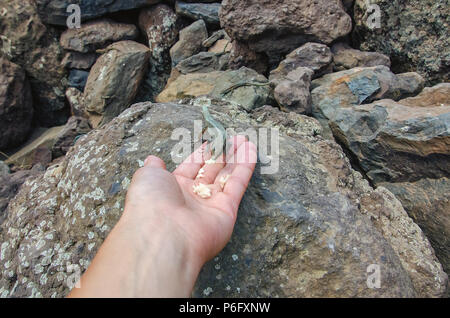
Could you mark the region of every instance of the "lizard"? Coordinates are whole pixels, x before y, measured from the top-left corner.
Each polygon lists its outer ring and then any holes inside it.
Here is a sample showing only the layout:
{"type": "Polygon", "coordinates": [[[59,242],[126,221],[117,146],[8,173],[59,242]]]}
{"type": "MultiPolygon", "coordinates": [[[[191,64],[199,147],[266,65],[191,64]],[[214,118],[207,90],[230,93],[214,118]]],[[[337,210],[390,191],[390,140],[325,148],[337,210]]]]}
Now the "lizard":
{"type": "Polygon", "coordinates": [[[221,95],[224,96],[229,93],[238,88],[246,86],[257,86],[261,87],[265,86],[270,85],[270,82],[247,82],[243,81],[245,82],[241,82],[230,87],[221,92],[221,95]]]}
{"type": "MultiPolygon", "coordinates": [[[[203,105],[202,112],[203,118],[206,123],[206,127],[204,128],[202,132],[202,137],[206,131],[210,128],[215,129],[218,134],[222,139],[223,145],[223,147],[220,152],[216,153],[214,153],[215,149],[211,149],[213,153],[212,154],[212,160],[217,160],[222,154],[226,153],[227,147],[227,134],[225,129],[222,124],[218,121],[214,119],[210,113],[207,105],[203,105]]],[[[207,150],[209,153],[209,145],[208,143],[207,150]]]]}

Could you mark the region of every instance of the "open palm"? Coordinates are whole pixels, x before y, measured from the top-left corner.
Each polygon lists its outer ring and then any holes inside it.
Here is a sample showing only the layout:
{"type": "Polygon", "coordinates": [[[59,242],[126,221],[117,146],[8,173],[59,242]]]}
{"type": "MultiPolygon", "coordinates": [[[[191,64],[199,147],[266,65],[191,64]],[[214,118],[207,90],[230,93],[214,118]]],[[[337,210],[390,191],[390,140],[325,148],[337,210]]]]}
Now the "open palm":
{"type": "Polygon", "coordinates": [[[143,222],[155,226],[164,222],[170,222],[177,228],[186,241],[199,257],[206,261],[219,253],[230,239],[236,219],[239,205],[246,190],[254,170],[257,158],[256,146],[248,141],[242,136],[235,136],[232,141],[233,146],[225,158],[219,158],[215,164],[204,164],[208,156],[204,153],[205,145],[198,149],[189,157],[172,173],[168,172],[164,163],[159,157],[150,156],[146,161],[144,167],[136,172],[127,195],[126,213],[130,214],[134,211],[145,211],[145,215],[139,215],[143,222]],[[208,198],[202,198],[193,191],[193,186],[201,184],[207,185],[212,195],[208,198]]]}

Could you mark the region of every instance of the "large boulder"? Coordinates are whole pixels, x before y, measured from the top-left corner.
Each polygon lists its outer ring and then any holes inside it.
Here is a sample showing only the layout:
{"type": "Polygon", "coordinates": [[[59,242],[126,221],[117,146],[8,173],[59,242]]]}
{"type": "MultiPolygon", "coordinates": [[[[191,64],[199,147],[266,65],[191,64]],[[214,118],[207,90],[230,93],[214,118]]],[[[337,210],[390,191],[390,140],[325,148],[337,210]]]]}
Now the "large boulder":
{"type": "Polygon", "coordinates": [[[52,0],[36,0],[40,15],[45,23],[66,26],[67,19],[73,12],[67,12],[67,8],[72,4],[77,4],[80,8],[81,18],[83,21],[101,16],[110,13],[138,8],[158,3],[162,0],[129,0],[125,1],[119,0],[98,0],[94,1],[76,0],[60,0],[56,1],[52,0]]]}
{"type": "Polygon", "coordinates": [[[449,178],[432,179],[424,178],[414,182],[390,183],[380,183],[380,185],[387,188],[401,201],[403,206],[410,216],[422,229],[432,245],[446,273],[450,273],[450,200],[449,196],[450,190],[450,182],[449,178]]]}
{"type": "Polygon", "coordinates": [[[303,1],[291,0],[223,0],[220,15],[221,25],[233,39],[247,43],[254,51],[266,53],[272,61],[279,61],[282,56],[305,43],[313,41],[328,44],[339,38],[348,34],[352,28],[352,22],[350,16],[346,13],[340,0],[307,0],[303,1]]]}
{"type": "Polygon", "coordinates": [[[75,28],[69,29],[62,33],[60,40],[61,46],[65,49],[83,53],[94,52],[99,49],[102,49],[114,42],[125,40],[134,40],[139,34],[137,27],[131,24],[118,23],[107,19],[94,21],[83,24],[80,28],[75,28]]]}
{"type": "MultiPolygon", "coordinates": [[[[251,115],[234,106],[212,101],[211,113],[226,126],[241,129],[263,126],[280,128],[279,169],[275,174],[264,174],[259,164],[241,205],[234,234],[230,243],[220,255],[205,266],[201,273],[194,292],[195,296],[250,297],[311,297],[330,296],[388,297],[441,296],[448,280],[420,228],[412,222],[394,196],[385,189],[374,190],[351,168],[348,160],[338,145],[319,136],[321,126],[313,119],[265,107],[251,115]],[[381,278],[380,288],[370,288],[374,268],[380,270],[381,278]]],[[[178,138],[170,138],[176,128],[193,129],[193,120],[202,120],[201,110],[195,101],[193,105],[140,103],[129,108],[102,129],[96,130],[81,138],[60,163],[48,169],[45,174],[24,184],[5,212],[5,220],[0,227],[1,255],[0,295],[4,297],[63,297],[67,294],[76,274],[85,270],[110,231],[122,214],[126,192],[132,175],[150,153],[158,154],[167,162],[169,171],[174,169],[179,158],[171,152],[179,142],[178,138]]]]}
{"type": "Polygon", "coordinates": [[[450,54],[450,42],[448,34],[450,7],[447,1],[424,0],[418,1],[388,0],[376,0],[369,3],[379,5],[381,17],[379,27],[371,28],[375,12],[368,10],[368,0],[355,0],[354,12],[355,26],[353,37],[355,44],[365,51],[378,51],[391,57],[393,70],[397,73],[409,71],[418,71],[428,82],[433,84],[449,80],[450,54]]]}
{"type": "Polygon", "coordinates": [[[31,127],[31,123],[33,115],[33,107],[30,87],[24,71],[17,65],[0,56],[0,150],[17,146],[21,143],[26,140],[31,127]]]}
{"type": "Polygon", "coordinates": [[[176,1],[176,5],[175,8],[178,15],[186,17],[191,19],[196,20],[202,19],[205,23],[212,27],[216,27],[220,26],[219,14],[219,10],[222,4],[213,2],[211,3],[189,3],[181,1],[176,1]]]}
{"type": "Polygon", "coordinates": [[[34,101],[35,115],[41,125],[50,126],[64,124],[67,120],[69,111],[65,106],[65,99],[64,95],[67,85],[66,71],[61,62],[64,56],[63,51],[59,44],[59,36],[56,30],[42,23],[37,12],[35,1],[27,0],[2,1],[0,25],[0,54],[4,55],[11,61],[21,66],[26,72],[30,82],[34,101]]]}
{"type": "Polygon", "coordinates": [[[146,71],[150,54],[149,48],[137,42],[129,41],[121,41],[108,46],[91,69],[84,92],[84,101],[85,109],[92,114],[92,123],[95,128],[100,124],[108,122],[118,115],[131,104],[136,96],[139,87],[146,71]]]}
{"type": "Polygon", "coordinates": [[[331,49],[333,54],[334,70],[339,71],[350,69],[357,67],[371,67],[379,65],[384,65],[389,68],[391,67],[391,63],[389,57],[383,54],[375,52],[366,52],[351,48],[350,46],[344,43],[338,43],[333,45],[331,49]]]}
{"type": "Polygon", "coordinates": [[[177,25],[177,16],[173,9],[167,5],[163,4],[159,4],[148,8],[142,9],[139,16],[139,25],[141,30],[147,39],[151,54],[149,64],[149,68],[142,86],[139,92],[138,99],[145,101],[154,99],[164,88],[170,75],[172,64],[170,54],[170,48],[176,43],[179,32],[177,25]]]}
{"type": "Polygon", "coordinates": [[[267,79],[253,70],[248,68],[243,67],[238,70],[232,71],[217,71],[206,73],[193,73],[181,74],[174,72],[165,89],[156,98],[156,102],[171,102],[186,98],[191,98],[206,95],[217,98],[222,98],[229,101],[237,103],[249,110],[263,106],[269,103],[271,90],[267,79]]]}
{"type": "Polygon", "coordinates": [[[389,98],[395,100],[414,95],[418,93],[423,89],[424,79],[416,73],[393,74],[387,66],[376,66],[374,67],[359,67],[344,71],[328,74],[318,79],[312,81],[312,111],[314,116],[322,122],[326,129],[328,126],[328,120],[334,117],[339,108],[349,108],[363,104],[367,104],[376,100],[389,98]]]}

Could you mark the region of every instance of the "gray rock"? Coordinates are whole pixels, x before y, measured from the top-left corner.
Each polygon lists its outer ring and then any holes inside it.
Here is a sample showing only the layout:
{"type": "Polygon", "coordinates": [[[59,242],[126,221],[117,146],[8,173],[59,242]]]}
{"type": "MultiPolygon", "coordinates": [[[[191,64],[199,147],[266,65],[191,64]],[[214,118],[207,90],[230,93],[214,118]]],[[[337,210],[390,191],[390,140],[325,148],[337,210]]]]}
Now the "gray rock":
{"type": "Polygon", "coordinates": [[[364,51],[374,51],[386,54],[391,57],[393,72],[398,73],[410,71],[419,72],[426,80],[428,85],[449,81],[450,51],[450,38],[448,34],[448,28],[450,12],[450,7],[447,1],[422,0],[422,1],[407,2],[400,0],[378,0],[371,2],[380,6],[381,12],[380,28],[370,28],[367,10],[367,0],[356,0],[354,8],[354,14],[355,26],[353,36],[355,44],[364,51]]]}
{"type": "Polygon", "coordinates": [[[279,62],[284,55],[303,44],[309,42],[319,42],[328,44],[339,38],[348,34],[352,28],[352,22],[350,17],[345,11],[340,0],[307,0],[303,1],[291,0],[276,0],[270,1],[250,0],[223,0],[220,14],[221,24],[232,39],[247,43],[252,50],[268,55],[272,63],[279,62]]]}
{"type": "Polygon", "coordinates": [[[396,100],[417,94],[423,89],[424,81],[422,77],[415,73],[410,73],[395,75],[385,66],[377,66],[366,68],[355,68],[350,70],[329,74],[313,81],[311,87],[312,87],[313,115],[320,120],[326,120],[333,117],[337,109],[343,107],[351,107],[358,105],[370,103],[376,100],[388,98],[396,100]]]}
{"type": "Polygon", "coordinates": [[[434,249],[438,258],[443,266],[445,272],[450,274],[450,214],[449,205],[450,181],[448,178],[432,179],[424,178],[416,182],[392,183],[381,183],[380,185],[388,189],[401,201],[403,206],[413,220],[421,227],[434,249]]]}
{"type": "Polygon", "coordinates": [[[342,43],[336,43],[331,49],[333,53],[334,71],[340,71],[357,67],[371,67],[379,65],[383,65],[390,68],[391,64],[389,57],[383,54],[375,52],[365,52],[358,50],[352,48],[346,44],[342,43]]]}
{"type": "Polygon", "coordinates": [[[26,140],[30,131],[33,114],[33,105],[30,86],[23,69],[17,65],[0,56],[0,150],[4,150],[7,148],[11,148],[19,145],[26,140]]]}
{"type": "Polygon", "coordinates": [[[217,71],[206,73],[195,73],[181,74],[173,73],[174,78],[169,79],[168,84],[161,94],[156,97],[156,102],[171,102],[186,98],[196,97],[206,95],[236,103],[249,110],[263,106],[269,103],[271,90],[267,80],[264,76],[251,69],[244,67],[235,71],[217,71]]]}
{"type": "Polygon", "coordinates": [[[137,38],[138,34],[137,27],[131,24],[118,23],[107,19],[106,19],[85,23],[79,28],[68,29],[62,33],[60,40],[61,46],[65,49],[83,53],[94,52],[99,49],[103,49],[114,42],[125,40],[133,40],[137,38]]]}
{"type": "Polygon", "coordinates": [[[382,100],[370,104],[345,108],[337,108],[330,122],[330,126],[336,138],[346,146],[357,159],[362,169],[373,182],[413,182],[423,178],[432,178],[450,177],[450,154],[449,150],[450,138],[450,106],[428,107],[403,106],[401,100],[397,103],[391,100],[382,100]]]}
{"type": "Polygon", "coordinates": [[[175,8],[178,15],[190,18],[190,19],[197,20],[202,19],[206,24],[211,26],[216,27],[220,26],[219,14],[219,10],[222,4],[218,3],[188,3],[177,0],[175,8]]]}
{"type": "Polygon", "coordinates": [[[110,13],[138,8],[158,3],[161,0],[129,0],[125,1],[117,0],[97,0],[93,2],[92,1],[76,0],[60,0],[56,1],[52,0],[36,0],[37,6],[39,10],[39,13],[45,23],[66,26],[67,19],[71,13],[67,13],[68,5],[75,4],[79,5],[81,13],[81,17],[83,21],[102,16],[106,14],[110,13]]]}
{"type": "Polygon", "coordinates": [[[80,90],[84,90],[89,75],[89,71],[82,70],[72,69],[69,74],[69,81],[68,86],[76,88],[80,90]]]}
{"type": "Polygon", "coordinates": [[[148,8],[142,9],[139,16],[139,27],[146,37],[151,53],[148,72],[146,73],[143,84],[139,91],[137,100],[144,101],[153,100],[164,88],[170,76],[172,66],[170,54],[170,49],[177,40],[179,32],[177,25],[177,16],[171,7],[163,4],[159,4],[148,8]]]}
{"type": "MultiPolygon", "coordinates": [[[[227,54],[218,54],[210,52],[201,52],[180,62],[180,63],[173,69],[181,74],[196,73],[206,73],[216,71],[221,71],[225,69],[228,63],[229,55],[227,54]]],[[[171,76],[171,80],[174,80],[173,76],[171,76]]]]}
{"type": "Polygon", "coordinates": [[[113,44],[106,48],[106,52],[100,57],[92,68],[84,91],[84,97],[85,109],[97,118],[90,121],[95,129],[100,124],[108,122],[118,115],[132,103],[136,95],[146,70],[150,54],[148,47],[133,41],[121,41],[113,44]]]}
{"type": "Polygon", "coordinates": [[[10,172],[9,166],[2,161],[0,161],[0,178],[9,174],[10,172]]]}
{"type": "Polygon", "coordinates": [[[202,44],[208,37],[208,32],[206,28],[205,22],[202,20],[198,20],[189,26],[180,31],[179,40],[170,50],[170,54],[172,61],[172,65],[175,66],[181,61],[187,58],[200,52],[203,48],[202,44]]]}
{"type": "MultiPolygon", "coordinates": [[[[265,125],[272,128],[274,122],[284,122],[288,126],[280,126],[280,168],[277,174],[263,175],[259,164],[239,211],[237,224],[231,242],[219,256],[204,267],[195,289],[195,296],[252,297],[309,297],[332,296],[387,297],[440,296],[448,280],[419,227],[415,225],[392,194],[384,189],[373,190],[354,172],[339,145],[314,135],[320,128],[316,120],[273,110],[268,117],[274,120],[262,123],[231,105],[223,104],[211,107],[214,116],[228,127],[239,129],[265,125]],[[379,264],[382,275],[381,289],[367,288],[367,267],[372,264],[379,264]]],[[[128,109],[108,125],[81,138],[60,163],[48,169],[44,175],[26,182],[6,210],[6,218],[0,228],[0,238],[2,245],[0,295],[11,297],[64,297],[68,292],[67,283],[71,274],[67,265],[75,264],[84,272],[100,246],[121,215],[126,192],[132,175],[147,156],[158,148],[170,171],[175,167],[170,154],[177,141],[168,138],[176,127],[193,128],[193,121],[201,119],[201,111],[196,105],[141,103],[128,109]],[[34,213],[22,213],[28,210],[34,213]]]]}

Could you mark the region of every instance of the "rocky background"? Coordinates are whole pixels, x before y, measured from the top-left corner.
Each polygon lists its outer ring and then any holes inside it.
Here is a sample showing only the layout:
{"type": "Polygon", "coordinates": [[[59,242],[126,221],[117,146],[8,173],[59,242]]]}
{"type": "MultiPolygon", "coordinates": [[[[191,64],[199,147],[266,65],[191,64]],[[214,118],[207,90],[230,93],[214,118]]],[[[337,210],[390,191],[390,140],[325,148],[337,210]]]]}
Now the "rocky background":
{"type": "Polygon", "coordinates": [[[223,252],[204,267],[192,296],[201,297],[448,297],[450,265],[450,137],[449,28],[450,6],[448,1],[322,0],[175,0],[98,1],[4,0],[0,2],[0,247],[0,297],[63,297],[68,294],[76,267],[83,272],[120,216],[131,176],[149,154],[159,155],[174,169],[170,154],[175,142],[169,138],[176,127],[193,128],[193,121],[202,118],[195,98],[206,96],[212,102],[211,113],[227,126],[245,131],[248,127],[275,127],[280,129],[280,172],[273,175],[261,175],[259,165],[241,206],[234,236],[223,252]],[[68,5],[79,4],[82,16],[81,28],[66,28],[68,5]],[[381,267],[381,288],[367,287],[367,267],[374,263],[381,267]],[[380,8],[380,26],[372,28],[373,3],[380,8]]]}

